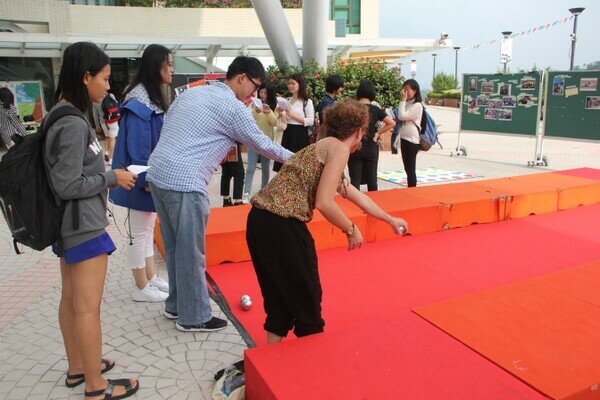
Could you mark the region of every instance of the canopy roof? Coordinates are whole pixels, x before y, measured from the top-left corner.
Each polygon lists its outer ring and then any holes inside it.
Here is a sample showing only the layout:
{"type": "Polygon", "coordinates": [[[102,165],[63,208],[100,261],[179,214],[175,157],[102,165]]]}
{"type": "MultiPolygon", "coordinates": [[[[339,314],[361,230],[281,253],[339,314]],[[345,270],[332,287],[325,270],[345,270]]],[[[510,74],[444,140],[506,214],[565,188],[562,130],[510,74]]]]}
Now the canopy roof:
{"type": "MultiPolygon", "coordinates": [[[[140,57],[147,45],[154,43],[166,46],[178,57],[205,57],[209,63],[216,57],[234,57],[240,55],[246,55],[260,57],[272,57],[272,53],[266,38],[262,37],[169,37],[159,36],[155,37],[145,36],[90,36],[59,34],[33,33],[0,32],[0,55],[11,57],[43,57],[60,58],[64,49],[70,44],[81,41],[90,41],[96,43],[112,58],[140,57]]],[[[452,45],[450,40],[445,40],[441,45],[438,39],[387,38],[369,39],[355,39],[347,37],[328,39],[328,56],[340,55],[355,58],[396,59],[408,56],[413,53],[427,52],[452,45]]],[[[302,42],[296,42],[300,52],[302,48],[302,42]]]]}

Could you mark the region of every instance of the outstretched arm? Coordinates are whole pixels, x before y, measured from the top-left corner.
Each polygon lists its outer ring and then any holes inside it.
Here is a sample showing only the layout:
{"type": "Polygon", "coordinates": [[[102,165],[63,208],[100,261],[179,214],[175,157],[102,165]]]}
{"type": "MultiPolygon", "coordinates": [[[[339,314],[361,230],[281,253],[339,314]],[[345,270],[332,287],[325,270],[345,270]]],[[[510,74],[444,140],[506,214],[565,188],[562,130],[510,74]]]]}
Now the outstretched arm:
{"type": "Polygon", "coordinates": [[[408,224],[404,219],[391,216],[377,205],[372,199],[361,192],[345,180],[342,185],[345,185],[345,193],[343,188],[341,191],[342,194],[347,194],[347,198],[372,217],[376,218],[389,224],[396,234],[405,234],[408,230],[408,224]]]}

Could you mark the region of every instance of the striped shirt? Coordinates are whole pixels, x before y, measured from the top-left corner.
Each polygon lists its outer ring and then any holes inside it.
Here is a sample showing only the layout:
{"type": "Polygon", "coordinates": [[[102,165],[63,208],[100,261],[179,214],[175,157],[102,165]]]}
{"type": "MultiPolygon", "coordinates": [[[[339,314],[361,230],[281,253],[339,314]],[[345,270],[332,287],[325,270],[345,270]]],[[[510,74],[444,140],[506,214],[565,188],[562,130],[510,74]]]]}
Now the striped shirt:
{"type": "Polygon", "coordinates": [[[236,141],[247,145],[258,153],[276,161],[283,162],[293,154],[269,138],[259,129],[249,109],[239,100],[228,86],[220,82],[210,85],[189,89],[176,98],[166,114],[160,140],[150,157],[148,162],[149,168],[146,179],[161,189],[185,192],[199,192],[208,197],[207,186],[220,163],[236,141]]]}
{"type": "Polygon", "coordinates": [[[10,137],[15,136],[13,135],[26,136],[27,133],[24,126],[19,118],[18,113],[16,107],[12,106],[7,109],[3,107],[0,102],[0,133],[2,137],[2,140],[7,148],[11,148],[14,144],[10,137]]]}

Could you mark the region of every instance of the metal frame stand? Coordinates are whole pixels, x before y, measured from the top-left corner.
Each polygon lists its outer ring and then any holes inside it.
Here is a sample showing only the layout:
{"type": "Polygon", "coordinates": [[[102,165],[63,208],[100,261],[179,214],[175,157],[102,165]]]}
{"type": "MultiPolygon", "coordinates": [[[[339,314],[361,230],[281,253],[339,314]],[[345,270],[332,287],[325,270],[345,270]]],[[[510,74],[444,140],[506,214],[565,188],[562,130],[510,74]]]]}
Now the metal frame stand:
{"type": "Polygon", "coordinates": [[[465,146],[461,146],[460,143],[461,132],[459,129],[458,136],[458,140],[457,145],[454,151],[451,151],[450,156],[467,156],[467,149],[465,146]]]}
{"type": "Polygon", "coordinates": [[[534,153],[534,161],[527,161],[527,165],[532,167],[535,166],[548,166],[549,164],[548,157],[543,154],[543,150],[544,132],[539,132],[536,136],[536,141],[534,153]],[[539,151],[537,150],[539,146],[539,151]]]}
{"type": "MultiPolygon", "coordinates": [[[[538,114],[537,118],[538,124],[538,128],[536,134],[536,140],[534,152],[534,157],[533,161],[528,161],[527,165],[532,167],[535,166],[548,166],[549,164],[548,158],[543,154],[543,143],[545,135],[545,125],[547,109],[547,100],[544,106],[543,114],[540,106],[538,109],[538,114]]],[[[542,72],[540,79],[540,86],[538,96],[540,102],[542,98],[543,91],[546,85],[546,80],[547,78],[546,73],[542,72]]]]}

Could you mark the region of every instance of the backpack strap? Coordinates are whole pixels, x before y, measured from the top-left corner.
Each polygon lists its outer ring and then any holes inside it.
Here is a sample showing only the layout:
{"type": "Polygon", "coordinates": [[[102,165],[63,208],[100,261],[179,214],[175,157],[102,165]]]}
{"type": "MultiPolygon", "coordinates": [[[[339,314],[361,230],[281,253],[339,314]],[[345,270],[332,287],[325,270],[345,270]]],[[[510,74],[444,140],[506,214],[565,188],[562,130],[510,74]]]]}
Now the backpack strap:
{"type": "MultiPolygon", "coordinates": [[[[45,144],[48,131],[53,124],[63,117],[71,115],[81,117],[87,125],[88,121],[80,110],[70,104],[66,104],[58,108],[50,113],[42,122],[41,132],[45,144]]],[[[77,230],[79,227],[79,204],[77,199],[71,200],[73,203],[72,211],[73,215],[73,229],[77,230]]],[[[52,183],[48,170],[45,169],[49,185],[56,199],[59,198],[52,183]]],[[[55,139],[52,144],[52,152],[56,154],[58,151],[59,141],[55,139]]]]}

